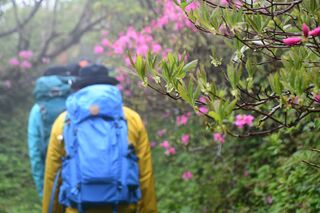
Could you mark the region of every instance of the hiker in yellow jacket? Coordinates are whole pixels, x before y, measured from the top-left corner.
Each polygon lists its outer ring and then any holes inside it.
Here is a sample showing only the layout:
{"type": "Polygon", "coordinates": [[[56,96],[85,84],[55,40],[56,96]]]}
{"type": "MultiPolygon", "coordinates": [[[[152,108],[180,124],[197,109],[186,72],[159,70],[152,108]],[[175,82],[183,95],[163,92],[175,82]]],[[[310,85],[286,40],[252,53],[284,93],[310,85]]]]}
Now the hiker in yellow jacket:
{"type": "MultiPolygon", "coordinates": [[[[157,213],[155,188],[152,167],[151,153],[146,130],[139,115],[134,111],[126,107],[123,107],[124,114],[127,121],[128,129],[128,139],[133,145],[138,159],[140,179],[140,186],[142,194],[142,197],[138,204],[129,204],[131,205],[119,204],[117,213],[129,213],[133,212],[146,213],[157,213]]],[[[57,173],[61,169],[62,159],[65,153],[63,138],[63,130],[65,122],[66,112],[63,112],[57,119],[53,125],[47,153],[43,195],[43,200],[42,213],[49,213],[50,200],[55,178],[57,173]]],[[[76,89],[80,89],[95,84],[106,84],[115,85],[118,83],[115,79],[108,76],[108,70],[101,65],[92,65],[82,70],[80,70],[79,77],[75,84],[76,89]],[[87,75],[91,68],[92,72],[87,75]]],[[[79,211],[74,208],[61,206],[58,202],[59,185],[61,184],[61,179],[54,196],[53,207],[53,213],[76,213],[79,211]]],[[[114,209],[112,206],[104,206],[102,207],[97,207],[84,211],[87,213],[112,213],[114,209]]]]}

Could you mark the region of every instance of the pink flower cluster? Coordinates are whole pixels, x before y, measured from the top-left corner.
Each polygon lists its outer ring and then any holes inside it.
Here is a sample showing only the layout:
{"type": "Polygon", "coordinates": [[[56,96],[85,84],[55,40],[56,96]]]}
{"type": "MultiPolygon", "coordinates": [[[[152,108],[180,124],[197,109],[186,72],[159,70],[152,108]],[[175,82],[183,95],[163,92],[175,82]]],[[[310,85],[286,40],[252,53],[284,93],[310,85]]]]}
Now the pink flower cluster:
{"type": "Polygon", "coordinates": [[[158,130],[157,133],[158,136],[161,137],[165,135],[167,131],[166,129],[160,129],[162,130],[158,130]]]}
{"type": "MultiPolygon", "coordinates": [[[[302,31],[304,38],[305,39],[306,39],[310,36],[313,37],[320,36],[320,27],[317,27],[310,31],[310,28],[304,23],[302,26],[302,31]]],[[[303,40],[303,38],[301,37],[289,37],[285,39],[283,39],[283,43],[289,46],[293,46],[298,44],[302,42],[303,40]]]]}
{"type": "Polygon", "coordinates": [[[223,134],[219,133],[214,133],[213,136],[214,141],[218,142],[222,144],[226,141],[225,140],[223,134]]]}
{"type": "Polygon", "coordinates": [[[243,3],[241,0],[220,0],[220,5],[223,6],[228,7],[232,7],[233,5],[238,9],[242,7],[243,3]]]}
{"type": "MultiPolygon", "coordinates": [[[[195,28],[193,24],[187,19],[183,11],[177,6],[176,6],[174,2],[170,0],[165,0],[163,1],[158,1],[158,4],[163,4],[163,8],[162,15],[157,18],[157,19],[152,21],[151,24],[152,29],[155,29],[162,28],[170,23],[172,23],[175,30],[180,30],[185,27],[187,27],[193,30],[195,30],[195,28]]],[[[186,11],[189,12],[196,9],[200,6],[198,2],[192,2],[186,7],[186,11]]]]}
{"type": "Polygon", "coordinates": [[[189,134],[183,134],[181,137],[181,143],[185,145],[188,145],[190,138],[189,134]]]}
{"type": "Polygon", "coordinates": [[[207,114],[209,110],[208,109],[205,105],[202,105],[207,103],[207,102],[206,98],[203,96],[202,95],[199,99],[199,101],[201,105],[198,109],[198,112],[195,113],[200,116],[200,115],[207,114]]]}
{"type": "Polygon", "coordinates": [[[19,67],[23,69],[28,69],[32,68],[32,63],[31,65],[30,59],[32,58],[33,54],[34,53],[30,50],[21,50],[18,54],[19,58],[15,57],[11,58],[8,63],[12,66],[17,67],[19,67]]]}
{"type": "Polygon", "coordinates": [[[193,176],[193,175],[191,171],[185,171],[182,175],[182,179],[186,181],[191,180],[193,176]]]}
{"type": "Polygon", "coordinates": [[[236,121],[234,123],[238,128],[242,128],[246,125],[250,126],[250,128],[253,124],[252,125],[254,118],[254,116],[250,115],[244,115],[240,114],[236,116],[236,121]]]}
{"type": "Polygon", "coordinates": [[[184,114],[176,117],[176,125],[178,126],[185,125],[187,124],[189,119],[191,115],[191,113],[189,112],[186,114],[184,114]]]}
{"type": "Polygon", "coordinates": [[[316,94],[314,97],[315,101],[320,104],[320,94],[316,94]]]}
{"type": "Polygon", "coordinates": [[[152,141],[151,143],[150,141],[150,146],[151,148],[155,148],[157,145],[158,144],[154,141],[152,141]]]}
{"type": "Polygon", "coordinates": [[[164,148],[165,148],[165,155],[167,155],[167,156],[176,154],[176,152],[175,148],[171,146],[167,140],[164,141],[159,145],[164,148]]]}
{"type": "MultiPolygon", "coordinates": [[[[161,54],[164,58],[172,49],[165,48],[159,43],[154,39],[154,33],[158,30],[164,27],[170,27],[177,31],[181,30],[183,28],[188,28],[193,30],[197,30],[192,23],[188,19],[183,12],[173,1],[169,0],[158,0],[157,2],[162,10],[159,17],[152,21],[140,31],[135,30],[132,26],[129,26],[126,32],[120,33],[117,39],[112,43],[105,37],[109,33],[102,33],[102,39],[99,44],[95,45],[93,52],[97,55],[101,55],[105,53],[109,56],[114,55],[124,56],[124,61],[127,66],[131,64],[127,54],[126,50],[144,56],[150,51],[156,54],[161,54]]],[[[198,3],[194,2],[187,6],[186,10],[189,11],[196,9],[199,5],[198,3]]],[[[172,35],[173,39],[170,38],[170,41],[177,39],[175,35],[172,35]]]]}

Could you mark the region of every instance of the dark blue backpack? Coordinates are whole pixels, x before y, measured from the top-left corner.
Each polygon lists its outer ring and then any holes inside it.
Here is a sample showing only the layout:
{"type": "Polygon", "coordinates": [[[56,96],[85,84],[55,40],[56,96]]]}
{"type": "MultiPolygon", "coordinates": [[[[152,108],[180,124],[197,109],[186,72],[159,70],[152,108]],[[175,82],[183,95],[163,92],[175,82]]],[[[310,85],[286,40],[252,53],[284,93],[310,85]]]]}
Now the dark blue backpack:
{"type": "Polygon", "coordinates": [[[35,88],[33,92],[36,102],[39,106],[41,114],[42,121],[40,127],[41,142],[42,154],[42,158],[45,159],[48,144],[52,126],[55,120],[59,114],[65,111],[66,107],[65,103],[67,98],[70,93],[71,89],[71,82],[73,79],[72,77],[52,76],[42,76],[36,81],[35,88]]]}
{"type": "Polygon", "coordinates": [[[117,87],[109,85],[92,85],[84,88],[72,95],[67,100],[67,115],[66,122],[64,126],[64,143],[66,155],[63,159],[61,175],[62,181],[59,194],[59,203],[65,206],[77,208],[79,212],[84,212],[84,210],[93,207],[108,205],[114,206],[115,212],[118,204],[128,204],[137,203],[141,197],[141,192],[139,184],[139,177],[138,160],[135,154],[133,145],[130,145],[128,139],[128,129],[122,107],[122,97],[117,87]]]}

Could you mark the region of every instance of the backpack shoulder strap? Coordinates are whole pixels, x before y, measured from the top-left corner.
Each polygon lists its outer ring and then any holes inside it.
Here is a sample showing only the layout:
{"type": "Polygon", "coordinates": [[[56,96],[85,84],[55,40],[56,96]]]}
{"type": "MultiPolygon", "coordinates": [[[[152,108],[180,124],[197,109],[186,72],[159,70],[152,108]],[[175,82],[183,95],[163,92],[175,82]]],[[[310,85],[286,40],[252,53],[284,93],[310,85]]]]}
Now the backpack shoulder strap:
{"type": "Polygon", "coordinates": [[[47,212],[51,213],[54,213],[53,210],[54,201],[56,193],[58,186],[58,182],[61,175],[61,169],[59,169],[55,177],[54,182],[52,189],[51,196],[50,195],[49,211],[47,212]]]}

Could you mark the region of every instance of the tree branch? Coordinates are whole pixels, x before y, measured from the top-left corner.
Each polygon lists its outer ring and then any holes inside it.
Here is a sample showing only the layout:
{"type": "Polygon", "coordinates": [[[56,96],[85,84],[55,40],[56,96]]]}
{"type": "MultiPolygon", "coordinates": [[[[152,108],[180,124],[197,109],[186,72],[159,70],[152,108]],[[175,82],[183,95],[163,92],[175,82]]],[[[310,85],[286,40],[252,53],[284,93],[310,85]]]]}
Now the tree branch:
{"type": "Polygon", "coordinates": [[[26,25],[31,21],[38,11],[40,7],[43,0],[38,0],[40,1],[37,1],[32,10],[29,14],[23,21],[19,21],[14,27],[6,31],[2,32],[0,32],[0,38],[3,37],[5,37],[17,32],[18,32],[18,30],[22,28],[26,25]]]}

